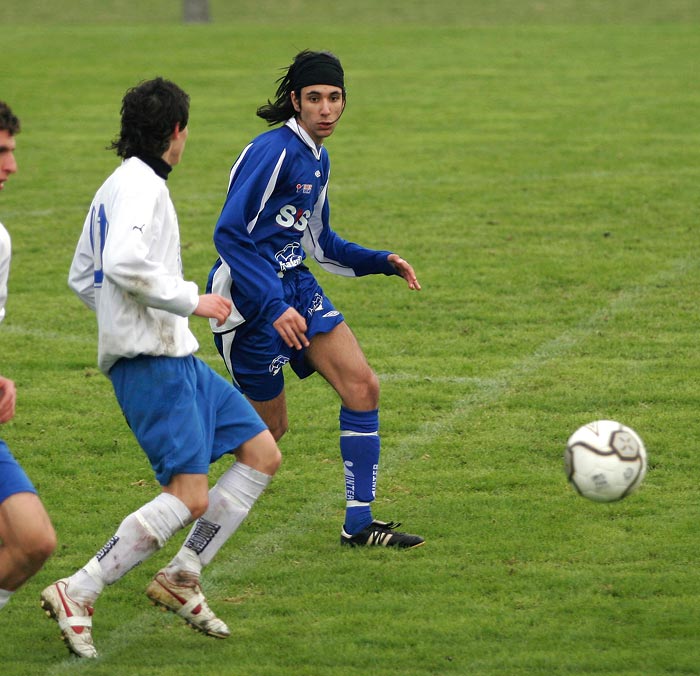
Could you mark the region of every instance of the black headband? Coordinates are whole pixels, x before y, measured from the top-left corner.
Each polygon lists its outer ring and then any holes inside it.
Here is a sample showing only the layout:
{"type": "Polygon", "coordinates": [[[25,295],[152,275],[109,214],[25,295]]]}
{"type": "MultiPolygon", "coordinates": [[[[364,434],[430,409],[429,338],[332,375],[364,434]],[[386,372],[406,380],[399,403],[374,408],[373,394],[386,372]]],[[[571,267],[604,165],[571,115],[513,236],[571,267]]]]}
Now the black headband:
{"type": "Polygon", "coordinates": [[[338,60],[322,53],[306,59],[300,63],[296,64],[291,78],[292,90],[297,91],[307,86],[321,84],[335,86],[344,89],[344,71],[338,60]]]}

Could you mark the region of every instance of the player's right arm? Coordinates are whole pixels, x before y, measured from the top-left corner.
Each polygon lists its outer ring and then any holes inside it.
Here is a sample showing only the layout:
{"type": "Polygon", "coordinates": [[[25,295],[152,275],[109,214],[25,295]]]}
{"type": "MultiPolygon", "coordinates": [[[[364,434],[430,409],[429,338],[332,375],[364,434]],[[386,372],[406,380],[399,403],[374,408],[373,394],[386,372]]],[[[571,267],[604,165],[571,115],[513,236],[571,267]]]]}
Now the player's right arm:
{"type": "Polygon", "coordinates": [[[8,281],[11,257],[11,239],[9,234],[2,224],[0,224],[0,321],[2,321],[5,315],[5,304],[7,300],[8,288],[8,281]]]}
{"type": "Polygon", "coordinates": [[[95,289],[97,285],[101,286],[102,278],[101,267],[96,273],[93,248],[91,243],[92,229],[96,223],[99,228],[98,215],[94,203],[85,220],[82,232],[75,250],[68,278],[68,285],[91,310],[96,311],[95,289]]]}
{"type": "Polygon", "coordinates": [[[247,320],[254,314],[260,314],[268,323],[273,323],[290,308],[285,301],[281,282],[273,265],[261,255],[251,234],[258,223],[258,219],[273,191],[285,158],[285,149],[255,142],[246,147],[232,169],[227,198],[214,230],[214,242],[219,256],[227,265],[238,296],[244,299],[239,309],[247,320]]]}
{"type": "Polygon", "coordinates": [[[292,347],[298,350],[309,345],[309,341],[306,336],[307,326],[306,322],[303,316],[297,312],[294,308],[288,306],[288,309],[273,322],[273,326],[277,331],[288,347],[292,347]]]}
{"type": "MultiPolygon", "coordinates": [[[[108,221],[108,234],[104,240],[100,265],[106,281],[137,304],[185,317],[194,313],[199,301],[198,287],[194,282],[184,280],[181,264],[177,270],[167,259],[163,247],[179,245],[179,230],[169,194],[159,178],[139,160],[130,157],[115,173],[111,181],[103,186],[105,210],[108,221]]],[[[95,257],[99,249],[94,246],[95,257]]]]}

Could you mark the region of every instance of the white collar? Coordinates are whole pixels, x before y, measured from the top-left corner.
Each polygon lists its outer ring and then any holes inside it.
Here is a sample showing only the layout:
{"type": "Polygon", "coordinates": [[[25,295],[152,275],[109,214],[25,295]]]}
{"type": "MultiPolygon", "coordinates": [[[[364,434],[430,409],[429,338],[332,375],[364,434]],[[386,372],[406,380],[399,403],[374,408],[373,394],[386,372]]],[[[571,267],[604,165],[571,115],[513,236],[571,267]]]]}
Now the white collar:
{"type": "Polygon", "coordinates": [[[322,145],[317,146],[306,131],[300,126],[296,118],[292,117],[284,124],[287,126],[312,150],[316,159],[320,160],[322,145]]]}

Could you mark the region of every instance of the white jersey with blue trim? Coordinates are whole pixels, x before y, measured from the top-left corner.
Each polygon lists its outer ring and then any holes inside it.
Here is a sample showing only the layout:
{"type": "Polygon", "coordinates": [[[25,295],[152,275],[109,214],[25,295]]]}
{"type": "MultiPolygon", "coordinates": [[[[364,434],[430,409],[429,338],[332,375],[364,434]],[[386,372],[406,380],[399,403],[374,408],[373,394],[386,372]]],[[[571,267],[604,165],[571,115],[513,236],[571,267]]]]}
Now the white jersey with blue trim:
{"type": "Polygon", "coordinates": [[[397,274],[387,259],[391,252],[372,250],[342,239],[330,228],[330,206],[327,198],[330,164],[326,148],[316,145],[293,117],[285,125],[260,135],[244,148],[231,170],[227,197],[214,231],[214,241],[219,257],[212,270],[212,291],[232,299],[235,310],[223,326],[210,322],[213,331],[226,332],[242,322],[259,315],[272,324],[289,306],[284,301],[280,276],[304,264],[307,255],[313,258],[327,271],[346,276],[361,276],[369,274],[397,274]]]}
{"type": "Polygon", "coordinates": [[[198,344],[188,325],[188,317],[196,309],[199,299],[197,284],[183,279],[178,221],[165,180],[143,161],[132,156],[117,168],[96,193],[86,218],[69,273],[69,285],[88,307],[96,311],[98,327],[98,365],[105,375],[119,358],[146,355],[181,357],[194,353],[198,348],[198,344]]]}
{"type": "Polygon", "coordinates": [[[11,239],[9,233],[0,222],[0,322],[5,318],[5,305],[7,301],[8,291],[8,282],[11,258],[11,239]]]}

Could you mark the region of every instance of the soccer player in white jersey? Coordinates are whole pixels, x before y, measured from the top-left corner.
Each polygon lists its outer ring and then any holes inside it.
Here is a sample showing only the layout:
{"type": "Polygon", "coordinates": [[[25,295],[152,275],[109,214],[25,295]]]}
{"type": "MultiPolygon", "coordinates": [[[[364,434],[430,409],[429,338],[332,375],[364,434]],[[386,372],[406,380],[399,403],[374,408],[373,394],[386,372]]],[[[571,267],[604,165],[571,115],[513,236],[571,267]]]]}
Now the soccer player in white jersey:
{"type": "Polygon", "coordinates": [[[188,327],[188,316],[194,314],[222,324],[231,312],[231,302],[216,294],[199,295],[196,283],[183,280],[178,222],[166,183],[170,169],[180,161],[188,134],[189,98],[176,84],[158,77],[128,90],[122,102],[120,136],[111,144],[123,161],[97,192],[88,213],[69,273],[69,285],[98,317],[98,365],[111,382],[127,422],[150,461],[163,492],[123,520],[115,533],[83,568],[47,587],[40,596],[43,609],[58,622],[69,650],[82,657],[96,657],[92,636],[93,605],[105,586],[111,584],[159,550],[171,536],[196,518],[187,540],[173,561],[155,575],[145,592],[152,601],[176,613],[205,634],[221,638],[231,635],[227,626],[210,609],[201,591],[200,572],[238,527],[279,467],[282,458],[272,435],[249,403],[230,383],[193,355],[199,345],[188,327]],[[209,464],[232,452],[237,459],[209,491],[208,478],[209,464]]]}
{"type": "MultiPolygon", "coordinates": [[[[56,547],[56,536],[48,515],[33,485],[3,440],[0,438],[0,610],[8,602],[12,594],[41,568],[56,547]]],[[[10,176],[18,170],[14,153],[16,146],[15,136],[20,130],[20,122],[6,103],[0,101],[0,191],[10,176]]],[[[11,240],[8,232],[0,222],[0,322],[5,315],[11,254],[11,240]]],[[[14,418],[16,401],[16,387],[12,380],[0,374],[0,425],[14,418]]]]}
{"type": "Polygon", "coordinates": [[[283,369],[287,362],[301,379],[317,371],[335,389],[340,399],[340,449],[345,471],[346,509],[340,540],[342,545],[411,548],[423,544],[423,538],[395,530],[401,524],[374,519],[371,508],[375,493],[380,451],[379,424],[379,382],[353,333],[307,267],[307,254],[328,271],[347,276],[378,274],[403,277],[411,291],[421,288],[411,265],[394,252],[371,250],[340,238],[331,228],[327,192],[331,164],[323,143],[334,131],[346,104],[344,71],[337,57],[328,52],[299,52],[279,82],[276,101],[258,108],[257,114],[271,125],[282,125],[257,137],[242,151],[231,170],[228,194],[213,235],[219,257],[210,273],[209,288],[233,301],[234,311],[223,324],[211,323],[216,345],[235,383],[245,393],[278,441],[288,428],[283,369]]]}

